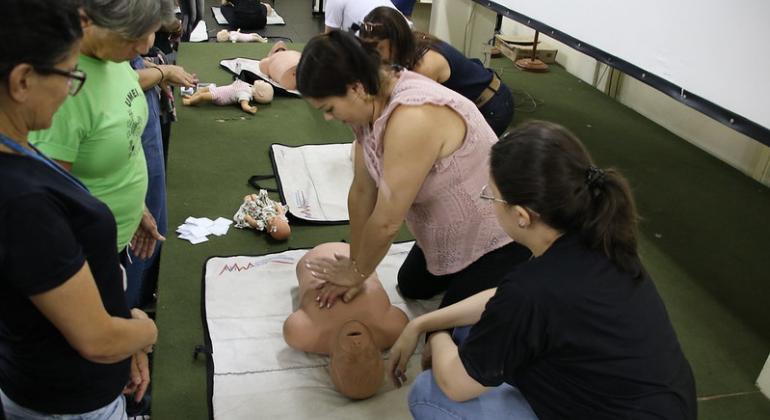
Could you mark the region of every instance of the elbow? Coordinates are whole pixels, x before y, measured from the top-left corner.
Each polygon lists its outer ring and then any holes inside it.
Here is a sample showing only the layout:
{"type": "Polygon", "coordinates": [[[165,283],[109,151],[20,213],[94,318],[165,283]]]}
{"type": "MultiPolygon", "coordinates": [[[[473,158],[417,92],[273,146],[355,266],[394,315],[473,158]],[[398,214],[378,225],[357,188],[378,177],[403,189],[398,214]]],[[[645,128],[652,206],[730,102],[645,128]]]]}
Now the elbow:
{"type": "Polygon", "coordinates": [[[396,236],[401,228],[402,221],[392,221],[386,220],[381,223],[380,228],[382,232],[390,237],[396,236]]]}
{"type": "Polygon", "coordinates": [[[484,387],[471,379],[467,374],[464,367],[456,365],[454,362],[459,363],[459,359],[454,360],[436,360],[434,355],[433,364],[433,372],[435,380],[440,390],[451,400],[455,402],[465,402],[477,397],[483,392],[484,387]]]}
{"type": "Polygon", "coordinates": [[[466,402],[469,398],[462,394],[458,388],[454,385],[455,381],[453,381],[445,375],[433,368],[433,375],[439,388],[449,399],[455,402],[466,402]]]}
{"type": "Polygon", "coordinates": [[[440,371],[442,370],[436,370],[434,367],[434,377],[437,384],[443,393],[451,400],[455,402],[464,402],[468,400],[467,396],[463,395],[460,391],[455,385],[457,381],[454,381],[445,374],[440,371]]]}

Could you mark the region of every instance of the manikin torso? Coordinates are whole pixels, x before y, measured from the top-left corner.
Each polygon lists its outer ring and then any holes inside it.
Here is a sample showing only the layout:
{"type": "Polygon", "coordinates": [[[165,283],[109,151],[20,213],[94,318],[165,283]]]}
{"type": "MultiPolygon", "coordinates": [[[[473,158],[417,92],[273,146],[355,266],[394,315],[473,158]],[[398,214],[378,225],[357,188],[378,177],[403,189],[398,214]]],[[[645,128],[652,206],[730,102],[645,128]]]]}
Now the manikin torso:
{"type": "Polygon", "coordinates": [[[260,71],[264,73],[277,82],[284,88],[288,90],[296,90],[296,68],[299,62],[301,54],[300,52],[286,49],[285,44],[279,40],[272,48],[267,57],[263,58],[259,63],[260,71]]]}
{"type": "Polygon", "coordinates": [[[376,346],[380,351],[389,348],[396,340],[409,320],[404,312],[393,306],[375,273],[363,283],[361,292],[347,304],[340,300],[330,308],[320,309],[316,300],[316,290],[312,288],[313,276],[304,264],[309,258],[333,257],[335,253],[349,255],[349,245],[342,243],[326,243],[318,246],[307,253],[297,265],[297,276],[299,284],[299,307],[284,323],[283,331],[285,341],[293,348],[311,353],[329,354],[338,332],[345,323],[352,320],[361,321],[370,331],[376,346]]]}

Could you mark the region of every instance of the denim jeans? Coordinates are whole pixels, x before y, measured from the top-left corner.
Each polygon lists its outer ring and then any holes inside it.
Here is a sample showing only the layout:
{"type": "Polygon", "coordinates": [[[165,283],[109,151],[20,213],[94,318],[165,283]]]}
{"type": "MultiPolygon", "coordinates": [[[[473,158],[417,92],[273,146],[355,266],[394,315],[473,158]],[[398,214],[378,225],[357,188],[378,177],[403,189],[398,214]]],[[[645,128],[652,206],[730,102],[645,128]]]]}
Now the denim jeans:
{"type": "Polygon", "coordinates": [[[501,83],[498,90],[487,103],[479,109],[487,122],[499,138],[505,132],[513,120],[514,108],[514,101],[512,93],[504,83],[501,83]]]}
{"type": "Polygon", "coordinates": [[[124,395],[121,395],[112,402],[101,408],[89,412],[78,414],[49,414],[38,412],[21,406],[10,400],[0,389],[0,397],[5,414],[7,420],[41,420],[46,419],[69,420],[127,420],[124,395]]]}
{"type": "MultiPolygon", "coordinates": [[[[410,411],[415,420],[449,419],[466,420],[500,419],[537,420],[537,417],[524,397],[517,388],[504,383],[483,393],[479,397],[463,402],[456,402],[449,399],[438,386],[430,369],[418,375],[413,384],[409,394],[408,401],[410,411]]],[[[462,342],[466,337],[471,327],[462,327],[454,330],[453,339],[457,342],[462,342]]]]}
{"type": "MultiPolygon", "coordinates": [[[[148,104],[148,121],[141,138],[147,166],[148,176],[148,188],[145,199],[145,205],[156,220],[158,231],[164,236],[167,231],[167,224],[166,187],[164,157],[160,118],[160,106],[157,92],[154,88],[144,93],[148,104]]],[[[140,260],[129,248],[130,260],[121,255],[125,267],[128,280],[128,286],[126,290],[126,298],[129,308],[143,307],[152,301],[152,293],[157,279],[149,279],[150,270],[160,251],[161,245],[158,243],[151,257],[146,260],[140,260]]],[[[141,58],[136,58],[130,62],[134,68],[140,69],[145,67],[141,58]]]]}

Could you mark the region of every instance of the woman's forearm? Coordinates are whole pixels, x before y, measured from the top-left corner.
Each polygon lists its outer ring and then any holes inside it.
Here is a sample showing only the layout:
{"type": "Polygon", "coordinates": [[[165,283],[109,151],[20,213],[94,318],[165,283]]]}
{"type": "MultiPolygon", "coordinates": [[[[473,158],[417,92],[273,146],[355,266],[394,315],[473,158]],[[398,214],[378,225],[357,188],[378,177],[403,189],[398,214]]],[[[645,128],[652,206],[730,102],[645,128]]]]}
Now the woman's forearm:
{"type": "Polygon", "coordinates": [[[99,340],[91,344],[85,351],[84,357],[91,361],[98,363],[114,363],[126,359],[141,350],[155,343],[157,339],[157,329],[154,322],[149,319],[128,319],[117,317],[110,317],[104,334],[99,336],[99,340]]]}
{"type": "Polygon", "coordinates": [[[355,261],[358,257],[362,236],[366,222],[371,215],[376,199],[376,195],[367,193],[366,191],[354,190],[355,187],[352,186],[348,196],[348,203],[350,226],[350,258],[355,261]]]}
{"type": "Polygon", "coordinates": [[[456,303],[418,317],[411,321],[418,330],[422,333],[441,330],[463,326],[472,325],[478,322],[485,308],[486,304],[496,291],[496,287],[478,293],[456,303]]]}
{"type": "Polygon", "coordinates": [[[161,69],[156,66],[148,67],[135,70],[139,76],[139,84],[143,91],[146,91],[161,83],[163,80],[164,75],[161,69]]]}
{"type": "Polygon", "coordinates": [[[358,251],[355,255],[351,253],[351,259],[354,263],[357,271],[362,277],[361,281],[373,273],[379,264],[385,256],[400,228],[400,223],[396,224],[385,219],[379,217],[373,212],[362,227],[358,243],[358,251]]]}

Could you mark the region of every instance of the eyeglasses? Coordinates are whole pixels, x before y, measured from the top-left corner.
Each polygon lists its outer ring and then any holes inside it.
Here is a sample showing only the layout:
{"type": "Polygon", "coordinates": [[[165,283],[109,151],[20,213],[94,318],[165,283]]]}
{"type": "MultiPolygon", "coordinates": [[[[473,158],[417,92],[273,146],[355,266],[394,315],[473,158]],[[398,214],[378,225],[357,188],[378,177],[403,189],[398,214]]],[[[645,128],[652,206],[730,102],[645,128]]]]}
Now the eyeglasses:
{"type": "Polygon", "coordinates": [[[479,198],[486,200],[490,200],[501,203],[506,204],[508,204],[508,202],[502,199],[494,197],[487,189],[488,189],[488,185],[484,185],[481,190],[479,194],[479,198]]]}
{"type": "Polygon", "coordinates": [[[53,67],[35,67],[35,71],[41,74],[51,74],[63,76],[68,78],[68,94],[72,96],[76,96],[82,88],[86,80],[86,73],[77,69],[70,71],[60,69],[53,67]]]}

